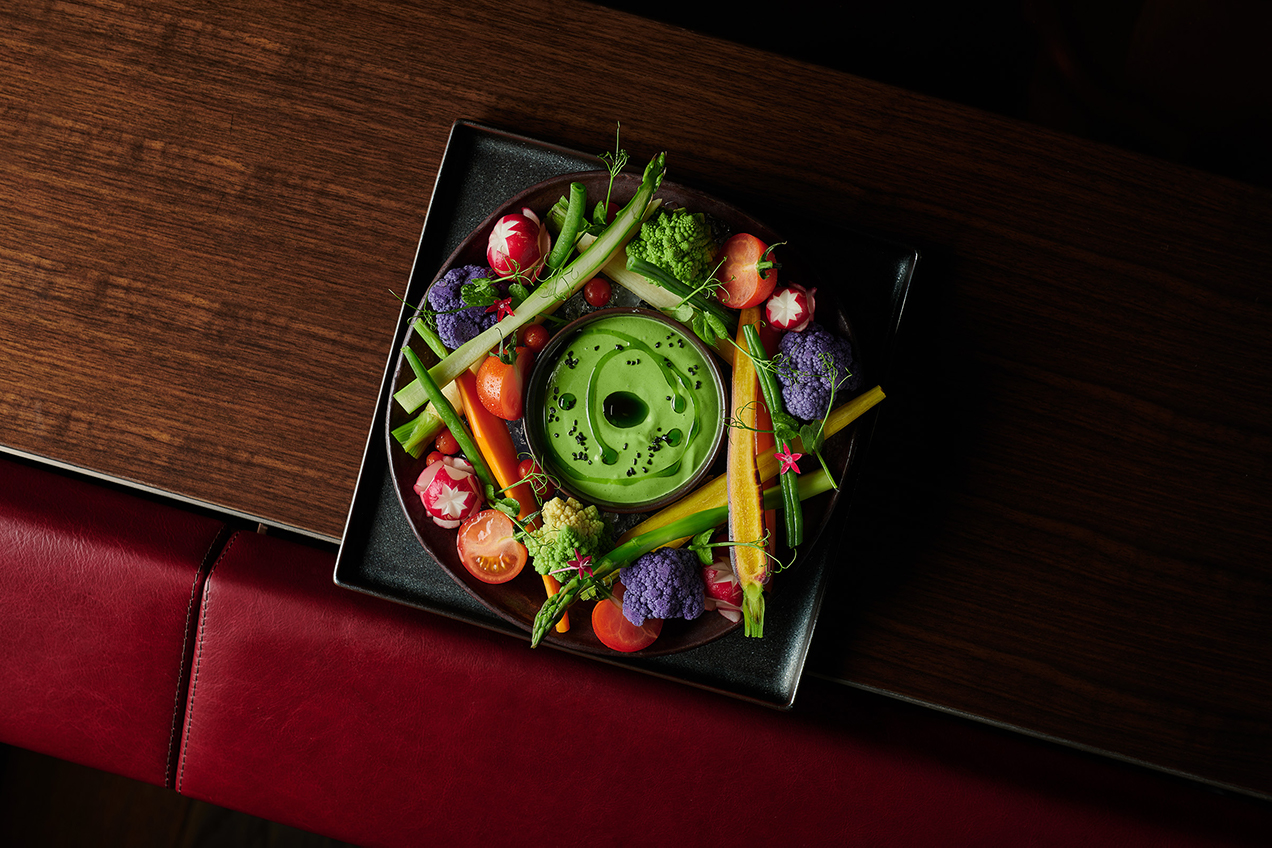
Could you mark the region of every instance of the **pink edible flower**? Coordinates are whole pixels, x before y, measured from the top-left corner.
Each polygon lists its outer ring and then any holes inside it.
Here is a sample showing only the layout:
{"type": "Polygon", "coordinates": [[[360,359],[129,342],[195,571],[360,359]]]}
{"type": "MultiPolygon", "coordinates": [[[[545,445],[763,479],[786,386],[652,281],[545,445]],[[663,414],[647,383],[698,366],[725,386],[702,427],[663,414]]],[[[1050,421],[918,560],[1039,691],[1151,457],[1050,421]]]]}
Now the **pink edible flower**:
{"type": "Polygon", "coordinates": [[[804,455],[801,453],[792,453],[789,445],[783,444],[783,451],[776,451],[775,456],[781,463],[779,474],[784,474],[792,470],[797,474],[801,473],[799,468],[796,462],[804,455]]]}
{"type": "Polygon", "coordinates": [[[511,304],[511,297],[496,301],[486,308],[485,312],[490,313],[495,312],[497,321],[514,314],[514,310],[511,304]]]}
{"type": "Polygon", "coordinates": [[[550,572],[553,575],[572,570],[577,570],[579,577],[591,576],[593,572],[591,567],[592,555],[580,556],[577,548],[575,548],[575,557],[568,561],[566,567],[550,572]]]}

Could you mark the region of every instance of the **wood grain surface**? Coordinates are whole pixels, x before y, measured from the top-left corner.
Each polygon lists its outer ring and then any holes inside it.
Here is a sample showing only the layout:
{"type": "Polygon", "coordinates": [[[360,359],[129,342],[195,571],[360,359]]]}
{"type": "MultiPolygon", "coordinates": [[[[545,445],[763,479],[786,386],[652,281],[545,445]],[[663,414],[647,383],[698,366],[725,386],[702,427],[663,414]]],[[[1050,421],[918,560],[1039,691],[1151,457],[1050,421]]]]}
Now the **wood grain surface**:
{"type": "Polygon", "coordinates": [[[873,448],[851,518],[855,539],[823,609],[809,667],[813,672],[1257,794],[1272,795],[1272,428],[1269,423],[1272,195],[1267,191],[578,2],[463,3],[65,2],[13,0],[0,9],[0,444],[327,538],[341,536],[399,306],[451,122],[462,117],[587,151],[609,149],[616,120],[635,161],[666,148],[672,179],[724,195],[763,217],[797,211],[900,237],[923,250],[873,448]]]}

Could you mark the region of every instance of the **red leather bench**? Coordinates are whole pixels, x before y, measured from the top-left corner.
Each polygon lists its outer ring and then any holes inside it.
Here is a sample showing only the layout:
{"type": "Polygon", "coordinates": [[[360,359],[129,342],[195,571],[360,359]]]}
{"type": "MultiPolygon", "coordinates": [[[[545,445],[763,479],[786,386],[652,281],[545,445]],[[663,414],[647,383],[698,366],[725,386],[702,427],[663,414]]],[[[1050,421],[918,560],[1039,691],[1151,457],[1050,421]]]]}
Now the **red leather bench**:
{"type": "Polygon", "coordinates": [[[814,678],[804,682],[794,711],[781,712],[546,649],[531,650],[524,641],[344,590],[333,585],[334,555],[251,533],[233,537],[207,580],[202,606],[177,791],[365,846],[600,845],[628,841],[652,845],[756,844],[761,845],[1177,845],[1238,844],[1272,822],[1268,812],[1181,782],[814,678]]]}
{"type": "Polygon", "coordinates": [[[1266,844],[1272,813],[1267,805],[815,678],[804,680],[795,709],[784,713],[547,649],[532,650],[518,639],[340,589],[333,584],[334,551],[249,532],[223,536],[224,522],[0,458],[0,714],[0,741],[173,788],[186,795],[365,846],[644,843],[658,844],[1117,845],[1189,846],[1266,844]]]}
{"type": "Polygon", "coordinates": [[[221,546],[226,523],[165,504],[21,462],[0,459],[0,741],[158,785],[171,785],[184,704],[186,657],[193,644],[197,608],[210,559],[221,546]]]}

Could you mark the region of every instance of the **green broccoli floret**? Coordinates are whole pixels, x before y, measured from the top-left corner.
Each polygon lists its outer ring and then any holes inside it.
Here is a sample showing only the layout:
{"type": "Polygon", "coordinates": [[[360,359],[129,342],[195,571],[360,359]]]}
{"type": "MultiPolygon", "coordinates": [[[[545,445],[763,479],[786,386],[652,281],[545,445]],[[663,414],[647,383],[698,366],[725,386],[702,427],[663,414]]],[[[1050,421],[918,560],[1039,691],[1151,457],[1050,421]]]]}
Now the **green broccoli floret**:
{"type": "Polygon", "coordinates": [[[694,287],[703,281],[714,268],[714,262],[719,246],[713,237],[710,222],[702,212],[691,213],[682,208],[670,211],[663,211],[641,226],[638,236],[628,243],[626,249],[628,258],[641,259],[666,271],[687,286],[694,287]]]}
{"type": "Polygon", "coordinates": [[[573,575],[566,573],[570,568],[569,561],[588,556],[597,557],[609,548],[610,540],[609,528],[596,505],[585,506],[573,498],[563,500],[559,497],[551,499],[545,503],[540,514],[541,526],[523,538],[535,570],[542,575],[560,571],[556,576],[564,583],[573,575]]]}

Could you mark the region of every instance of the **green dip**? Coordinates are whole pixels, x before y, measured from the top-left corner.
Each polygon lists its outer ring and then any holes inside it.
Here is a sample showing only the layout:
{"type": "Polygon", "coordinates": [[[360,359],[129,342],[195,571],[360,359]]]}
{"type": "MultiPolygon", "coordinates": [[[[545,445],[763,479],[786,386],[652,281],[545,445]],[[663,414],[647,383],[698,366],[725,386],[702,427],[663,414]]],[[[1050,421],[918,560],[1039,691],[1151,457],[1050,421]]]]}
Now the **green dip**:
{"type": "Polygon", "coordinates": [[[563,347],[545,385],[539,423],[548,462],[561,475],[564,487],[580,498],[602,504],[637,506],[661,500],[695,477],[712,458],[723,430],[722,398],[715,374],[698,344],[678,326],[641,314],[607,315],[581,327],[563,347]]]}

